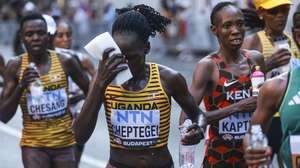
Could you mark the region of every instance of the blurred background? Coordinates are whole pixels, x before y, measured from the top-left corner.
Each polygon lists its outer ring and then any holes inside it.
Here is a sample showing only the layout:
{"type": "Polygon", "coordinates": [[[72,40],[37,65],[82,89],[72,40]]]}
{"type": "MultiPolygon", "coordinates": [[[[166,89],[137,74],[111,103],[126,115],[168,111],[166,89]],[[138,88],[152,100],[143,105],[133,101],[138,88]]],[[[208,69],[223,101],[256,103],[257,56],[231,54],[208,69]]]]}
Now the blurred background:
{"type": "MultiPolygon", "coordinates": [[[[172,20],[172,22],[168,27],[166,33],[157,36],[151,39],[151,51],[147,59],[170,67],[182,73],[190,86],[194,68],[197,61],[217,48],[217,42],[210,30],[210,13],[214,5],[222,0],[122,0],[22,0],[0,0],[0,53],[3,55],[6,62],[15,56],[20,54],[18,42],[16,36],[21,16],[30,11],[36,11],[53,16],[55,19],[62,18],[69,21],[73,28],[73,49],[82,51],[84,45],[97,35],[109,30],[116,16],[115,9],[127,6],[144,3],[153,7],[172,20]]],[[[20,132],[22,128],[21,112],[19,108],[17,114],[9,123],[5,125],[0,122],[0,168],[17,168],[22,167],[21,155],[19,146],[20,132]]],[[[87,144],[80,167],[87,168],[104,167],[108,161],[109,149],[108,134],[103,109],[101,109],[96,129],[87,144]]],[[[176,167],[178,167],[178,149],[179,139],[178,122],[180,110],[177,104],[173,100],[173,106],[171,118],[171,129],[169,137],[169,147],[176,167]]],[[[236,3],[242,8],[253,8],[251,4],[251,0],[230,0],[236,3]]],[[[197,163],[201,163],[203,147],[203,141],[197,149],[196,159],[197,163]]],[[[290,12],[290,17],[300,0],[293,0],[294,4],[290,12]]],[[[291,17],[287,25],[286,30],[290,32],[291,26],[291,17]]],[[[96,59],[93,63],[97,64],[96,59]]]]}
{"type": "MultiPolygon", "coordinates": [[[[62,18],[69,21],[72,25],[74,34],[73,35],[74,40],[73,45],[73,49],[80,49],[89,41],[94,37],[102,32],[109,31],[112,24],[115,18],[115,8],[119,8],[142,3],[150,5],[172,20],[172,24],[169,25],[166,33],[156,39],[161,43],[155,43],[152,48],[156,51],[160,51],[166,55],[179,56],[181,60],[190,59],[190,56],[202,56],[216,49],[217,43],[210,31],[210,23],[209,18],[211,10],[215,4],[223,0],[135,0],[49,0],[45,0],[41,1],[35,0],[0,0],[0,45],[13,46],[15,33],[18,27],[18,22],[23,14],[30,11],[38,11],[42,13],[50,15],[57,19],[62,18]]],[[[251,0],[230,0],[237,4],[242,8],[252,8],[251,0]]],[[[290,20],[286,30],[290,32],[290,20]]],[[[16,55],[17,53],[12,53],[16,55]]]]}

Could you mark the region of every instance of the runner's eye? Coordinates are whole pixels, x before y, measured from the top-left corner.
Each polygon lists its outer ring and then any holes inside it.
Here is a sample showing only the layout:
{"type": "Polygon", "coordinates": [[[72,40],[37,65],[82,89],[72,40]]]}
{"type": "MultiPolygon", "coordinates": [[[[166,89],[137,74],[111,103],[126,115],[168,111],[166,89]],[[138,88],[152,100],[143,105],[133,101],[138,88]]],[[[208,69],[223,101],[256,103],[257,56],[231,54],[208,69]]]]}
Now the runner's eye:
{"type": "Polygon", "coordinates": [[[232,25],[231,23],[225,23],[225,25],[224,23],[222,27],[225,29],[229,29],[232,25]]]}

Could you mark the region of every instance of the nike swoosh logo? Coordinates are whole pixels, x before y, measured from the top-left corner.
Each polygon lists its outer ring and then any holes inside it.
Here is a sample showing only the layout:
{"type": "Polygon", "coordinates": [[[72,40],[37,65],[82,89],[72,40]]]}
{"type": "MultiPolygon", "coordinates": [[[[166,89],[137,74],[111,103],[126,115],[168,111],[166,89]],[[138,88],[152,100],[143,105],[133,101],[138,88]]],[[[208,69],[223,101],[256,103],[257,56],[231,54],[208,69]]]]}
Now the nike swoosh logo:
{"type": "Polygon", "coordinates": [[[224,87],[227,87],[232,85],[238,82],[238,80],[233,80],[235,81],[227,82],[229,81],[224,82],[224,87]]]}

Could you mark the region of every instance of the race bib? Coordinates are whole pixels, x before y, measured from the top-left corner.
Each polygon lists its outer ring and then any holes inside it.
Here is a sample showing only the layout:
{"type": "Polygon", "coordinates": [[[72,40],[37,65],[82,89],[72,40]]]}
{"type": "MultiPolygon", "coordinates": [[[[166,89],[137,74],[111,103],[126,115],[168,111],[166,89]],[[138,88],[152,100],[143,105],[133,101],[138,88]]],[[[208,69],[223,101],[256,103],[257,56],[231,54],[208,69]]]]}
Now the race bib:
{"type": "Polygon", "coordinates": [[[50,91],[44,91],[42,96],[38,98],[32,97],[30,93],[27,94],[27,107],[29,116],[34,120],[49,119],[49,118],[58,117],[64,115],[66,111],[68,100],[67,94],[64,88],[50,91]]]}
{"type": "Polygon", "coordinates": [[[111,121],[114,137],[115,142],[126,147],[135,148],[143,148],[155,145],[159,137],[160,115],[160,110],[128,110],[112,109],[111,121]]]}
{"type": "Polygon", "coordinates": [[[243,139],[244,136],[246,132],[247,132],[250,125],[251,113],[236,113],[219,121],[219,135],[225,140],[239,139],[243,139]]]}

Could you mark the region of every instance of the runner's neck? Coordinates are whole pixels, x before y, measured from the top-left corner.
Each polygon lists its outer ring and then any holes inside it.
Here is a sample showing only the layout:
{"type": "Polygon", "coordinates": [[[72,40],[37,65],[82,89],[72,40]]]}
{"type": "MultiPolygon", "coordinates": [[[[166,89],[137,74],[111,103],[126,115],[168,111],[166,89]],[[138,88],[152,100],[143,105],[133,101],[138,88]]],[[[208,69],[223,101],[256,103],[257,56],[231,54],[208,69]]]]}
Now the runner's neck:
{"type": "Polygon", "coordinates": [[[241,54],[240,50],[231,51],[229,50],[225,50],[221,48],[218,53],[218,55],[224,58],[224,62],[227,64],[235,63],[239,63],[239,62],[241,59],[241,54]]]}
{"type": "Polygon", "coordinates": [[[37,65],[44,64],[48,62],[49,58],[49,53],[46,51],[47,52],[35,55],[29,54],[29,62],[33,62],[37,65]]]}
{"type": "Polygon", "coordinates": [[[279,37],[285,37],[284,32],[283,31],[279,32],[275,32],[270,29],[266,28],[265,31],[265,33],[268,38],[271,42],[275,41],[273,40],[279,37]]]}

